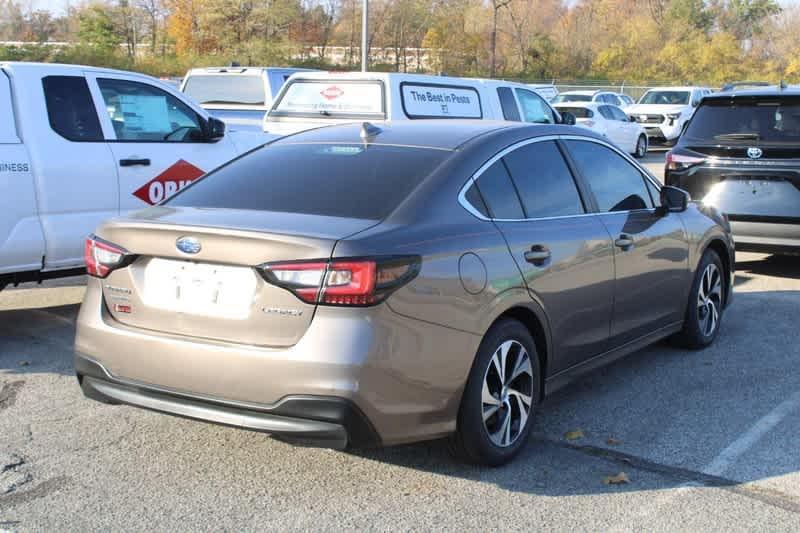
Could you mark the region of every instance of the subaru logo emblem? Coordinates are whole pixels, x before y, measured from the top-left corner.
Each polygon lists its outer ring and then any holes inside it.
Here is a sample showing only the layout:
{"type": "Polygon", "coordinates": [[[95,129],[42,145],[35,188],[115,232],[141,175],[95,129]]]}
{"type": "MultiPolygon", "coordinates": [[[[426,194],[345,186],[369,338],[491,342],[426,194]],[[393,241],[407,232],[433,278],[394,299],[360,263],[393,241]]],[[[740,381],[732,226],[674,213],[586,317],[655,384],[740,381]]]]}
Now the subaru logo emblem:
{"type": "Polygon", "coordinates": [[[763,153],[762,149],[761,149],[757,147],[750,147],[747,151],[747,156],[752,159],[758,159],[762,157],[763,153]]]}
{"type": "Polygon", "coordinates": [[[201,245],[200,241],[196,238],[192,237],[180,237],[176,242],[176,246],[178,250],[184,253],[189,254],[194,254],[198,253],[201,249],[201,245]]]}

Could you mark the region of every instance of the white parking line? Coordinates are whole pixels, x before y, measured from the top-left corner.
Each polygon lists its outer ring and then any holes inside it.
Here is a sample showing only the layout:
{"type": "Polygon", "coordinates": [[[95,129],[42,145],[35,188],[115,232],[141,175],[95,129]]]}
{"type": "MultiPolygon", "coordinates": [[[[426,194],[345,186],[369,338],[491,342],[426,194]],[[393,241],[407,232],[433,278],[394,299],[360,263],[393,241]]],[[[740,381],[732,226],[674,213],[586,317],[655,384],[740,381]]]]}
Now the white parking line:
{"type": "Polygon", "coordinates": [[[784,419],[789,414],[800,407],[800,390],[776,407],[768,414],[759,420],[737,439],[718,454],[716,458],[703,469],[703,473],[710,475],[720,476],[732,466],[738,458],[752,447],[765,435],[784,419]]]}

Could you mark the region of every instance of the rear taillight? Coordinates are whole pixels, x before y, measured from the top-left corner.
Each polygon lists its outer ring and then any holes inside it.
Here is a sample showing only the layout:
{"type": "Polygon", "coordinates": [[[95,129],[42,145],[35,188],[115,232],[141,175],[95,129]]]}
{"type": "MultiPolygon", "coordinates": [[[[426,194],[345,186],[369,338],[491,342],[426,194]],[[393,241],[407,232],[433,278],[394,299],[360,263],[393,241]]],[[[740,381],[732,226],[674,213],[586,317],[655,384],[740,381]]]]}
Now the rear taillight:
{"type": "Polygon", "coordinates": [[[88,274],[95,277],[104,278],[108,276],[113,270],[125,265],[132,256],[124,249],[118,246],[103,240],[91,234],[86,240],[84,257],[88,274]]]}
{"type": "Polygon", "coordinates": [[[392,257],[388,258],[348,259],[327,261],[279,262],[261,265],[258,269],[267,282],[290,291],[304,302],[338,306],[368,306],[378,304],[387,298],[390,294],[410,281],[418,274],[420,262],[419,257],[392,257]]]}
{"type": "Polygon", "coordinates": [[[705,162],[705,158],[676,154],[671,151],[666,154],[666,166],[667,170],[684,170],[692,166],[703,163],[705,162]]]}

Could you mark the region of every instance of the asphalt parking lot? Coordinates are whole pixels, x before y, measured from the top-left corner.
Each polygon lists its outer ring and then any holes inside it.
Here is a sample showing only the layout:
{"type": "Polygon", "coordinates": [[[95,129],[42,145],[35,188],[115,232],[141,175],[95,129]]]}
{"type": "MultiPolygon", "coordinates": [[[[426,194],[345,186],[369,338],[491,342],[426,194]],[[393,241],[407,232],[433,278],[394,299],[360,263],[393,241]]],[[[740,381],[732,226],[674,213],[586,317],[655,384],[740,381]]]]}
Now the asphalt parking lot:
{"type": "MultiPolygon", "coordinates": [[[[165,416],[127,407],[106,406],[84,399],[74,377],[71,361],[74,323],[83,289],[80,277],[0,292],[0,530],[282,530],[403,529],[426,530],[688,530],[797,530],[800,523],[800,454],[796,453],[800,424],[800,382],[797,313],[800,308],[800,258],[738,254],[735,303],[726,312],[719,342],[703,352],[687,352],[660,343],[591,375],[553,395],[540,408],[529,447],[509,466],[493,469],[464,466],[451,459],[442,443],[436,442],[375,451],[348,453],[295,447],[255,433],[165,416]],[[628,483],[606,484],[609,478],[623,473],[628,483]]],[[[657,176],[661,175],[663,152],[645,160],[657,176]]]]}

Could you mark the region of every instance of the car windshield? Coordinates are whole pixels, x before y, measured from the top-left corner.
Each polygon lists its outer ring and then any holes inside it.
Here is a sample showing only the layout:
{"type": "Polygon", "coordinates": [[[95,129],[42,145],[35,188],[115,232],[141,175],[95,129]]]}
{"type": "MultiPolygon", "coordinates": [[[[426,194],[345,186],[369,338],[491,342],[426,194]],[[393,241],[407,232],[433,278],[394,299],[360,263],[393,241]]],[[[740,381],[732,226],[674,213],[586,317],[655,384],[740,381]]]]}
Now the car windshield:
{"type": "Polygon", "coordinates": [[[554,103],[573,102],[588,102],[592,101],[592,95],[576,94],[570,94],[560,93],[553,101],[554,103]]]}
{"type": "Polygon", "coordinates": [[[556,109],[561,113],[565,112],[569,112],[576,118],[592,118],[594,115],[593,111],[587,108],[583,107],[574,107],[558,106],[556,109]]]}
{"type": "Polygon", "coordinates": [[[783,98],[781,99],[760,99],[738,100],[734,104],[729,100],[707,100],[697,110],[684,135],[687,139],[715,143],[721,142],[751,144],[755,141],[766,143],[800,143],[800,98],[783,98]]]}
{"type": "Polygon", "coordinates": [[[674,105],[688,105],[690,98],[690,91],[675,91],[651,90],[644,94],[638,104],[651,104],[674,105]]]}
{"type": "Polygon", "coordinates": [[[440,164],[451,154],[448,150],[382,145],[346,144],[287,144],[279,143],[265,146],[216,170],[171,198],[166,205],[190,207],[239,209],[284,212],[377,220],[385,218],[440,164]]]}
{"type": "Polygon", "coordinates": [[[191,97],[201,104],[211,104],[215,103],[222,104],[265,105],[265,89],[264,82],[261,76],[230,74],[222,75],[190,75],[187,79],[183,92],[191,97]]]}
{"type": "Polygon", "coordinates": [[[383,118],[384,112],[383,86],[381,82],[372,80],[338,80],[297,80],[290,83],[270,112],[269,116],[296,116],[320,118],[352,117],[383,118]]]}

